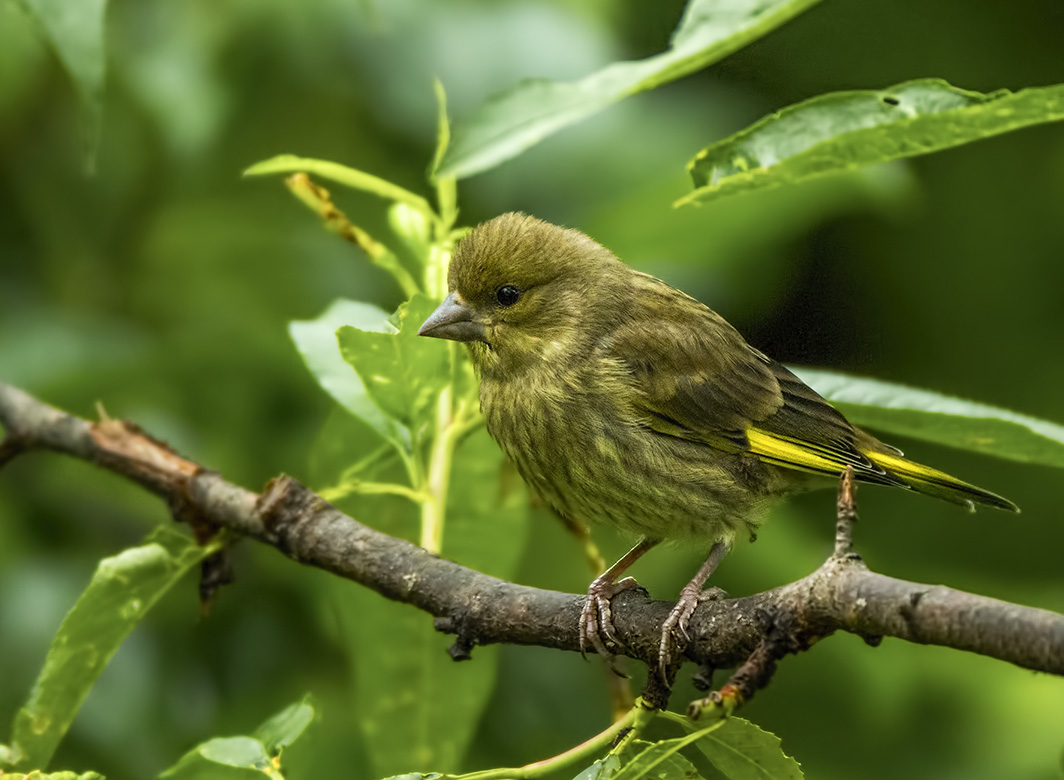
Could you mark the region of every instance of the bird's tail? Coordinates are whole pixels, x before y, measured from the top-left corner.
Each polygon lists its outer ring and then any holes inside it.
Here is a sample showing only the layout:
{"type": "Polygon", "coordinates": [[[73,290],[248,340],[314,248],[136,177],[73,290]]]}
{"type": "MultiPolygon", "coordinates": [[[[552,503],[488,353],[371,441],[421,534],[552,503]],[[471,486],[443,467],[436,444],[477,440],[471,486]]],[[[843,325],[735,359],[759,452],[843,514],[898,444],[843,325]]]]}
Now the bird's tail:
{"type": "Polygon", "coordinates": [[[913,489],[918,492],[962,505],[974,510],[976,503],[1014,512],[1021,511],[1014,503],[994,493],[958,479],[938,470],[909,460],[897,454],[879,451],[862,450],[863,454],[875,464],[913,489]]]}

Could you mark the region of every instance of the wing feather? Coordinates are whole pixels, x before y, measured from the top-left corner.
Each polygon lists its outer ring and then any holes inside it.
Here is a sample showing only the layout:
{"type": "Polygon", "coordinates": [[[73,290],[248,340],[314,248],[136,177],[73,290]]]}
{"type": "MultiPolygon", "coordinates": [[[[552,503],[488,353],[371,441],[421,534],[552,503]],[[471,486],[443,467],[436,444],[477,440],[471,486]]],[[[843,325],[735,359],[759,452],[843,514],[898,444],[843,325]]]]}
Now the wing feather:
{"type": "Polygon", "coordinates": [[[838,411],[785,367],[752,348],[733,327],[709,308],[654,278],[639,275],[635,292],[642,304],[631,308],[628,320],[614,330],[606,346],[609,355],[625,364],[637,393],[636,412],[651,431],[734,452],[745,451],[778,466],[835,476],[851,465],[861,480],[901,486],[906,485],[863,454],[858,444],[894,452],[852,426],[838,411]]]}

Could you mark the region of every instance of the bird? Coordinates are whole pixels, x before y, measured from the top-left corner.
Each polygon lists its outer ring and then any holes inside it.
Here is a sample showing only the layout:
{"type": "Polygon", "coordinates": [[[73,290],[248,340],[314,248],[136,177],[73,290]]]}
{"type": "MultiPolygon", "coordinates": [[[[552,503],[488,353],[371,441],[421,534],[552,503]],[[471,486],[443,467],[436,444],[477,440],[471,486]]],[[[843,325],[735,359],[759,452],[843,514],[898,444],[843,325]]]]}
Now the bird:
{"type": "Polygon", "coordinates": [[[617,593],[638,585],[624,571],[665,539],[700,545],[709,552],[662,625],[658,665],[663,681],[688,640],[687,625],[697,605],[714,591],[704,586],[739,534],[754,534],[772,504],[788,495],[833,484],[849,467],[858,481],[911,490],[973,509],[976,504],[1017,512],[1019,507],[999,495],[905,458],[900,451],[858,428],[791,371],[746,342],[736,329],[709,307],[659,279],[628,266],[611,251],[582,232],[519,213],[505,213],[475,227],[457,243],[448,271],[448,295],[419,328],[419,335],[465,343],[479,379],[480,404],[487,429],[533,491],[563,517],[584,524],[608,523],[639,538],[631,549],[590,584],[578,627],[582,652],[590,647],[612,663],[612,648],[624,648],[613,625],[610,602],[617,593]]]}

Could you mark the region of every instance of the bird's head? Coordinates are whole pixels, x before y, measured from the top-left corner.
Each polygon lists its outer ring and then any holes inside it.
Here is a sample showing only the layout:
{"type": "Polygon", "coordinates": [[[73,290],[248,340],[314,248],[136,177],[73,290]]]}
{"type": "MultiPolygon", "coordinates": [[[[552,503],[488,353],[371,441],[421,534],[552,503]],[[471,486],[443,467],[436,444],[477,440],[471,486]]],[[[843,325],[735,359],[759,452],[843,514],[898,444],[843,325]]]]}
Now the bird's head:
{"type": "Polygon", "coordinates": [[[520,213],[507,213],[478,226],[458,243],[449,270],[449,295],[419,329],[419,335],[467,342],[476,366],[483,372],[499,370],[512,374],[554,360],[580,355],[609,325],[608,312],[623,306],[628,268],[608,250],[579,231],[563,228],[520,213]]]}

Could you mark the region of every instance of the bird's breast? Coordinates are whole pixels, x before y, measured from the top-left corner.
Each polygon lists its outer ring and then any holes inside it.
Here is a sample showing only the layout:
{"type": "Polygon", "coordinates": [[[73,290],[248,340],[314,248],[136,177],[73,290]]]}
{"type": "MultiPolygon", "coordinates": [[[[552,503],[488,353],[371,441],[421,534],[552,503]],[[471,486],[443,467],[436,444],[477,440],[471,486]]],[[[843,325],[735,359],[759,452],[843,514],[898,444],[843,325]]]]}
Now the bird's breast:
{"type": "Polygon", "coordinates": [[[737,456],[657,434],[640,424],[625,401],[625,387],[582,371],[556,371],[551,375],[524,374],[519,382],[482,377],[481,404],[488,430],[512,460],[530,488],[567,517],[584,522],[606,522],[635,533],[661,538],[690,538],[712,540],[728,536],[757,518],[756,508],[764,499],[742,482],[737,456]]]}

